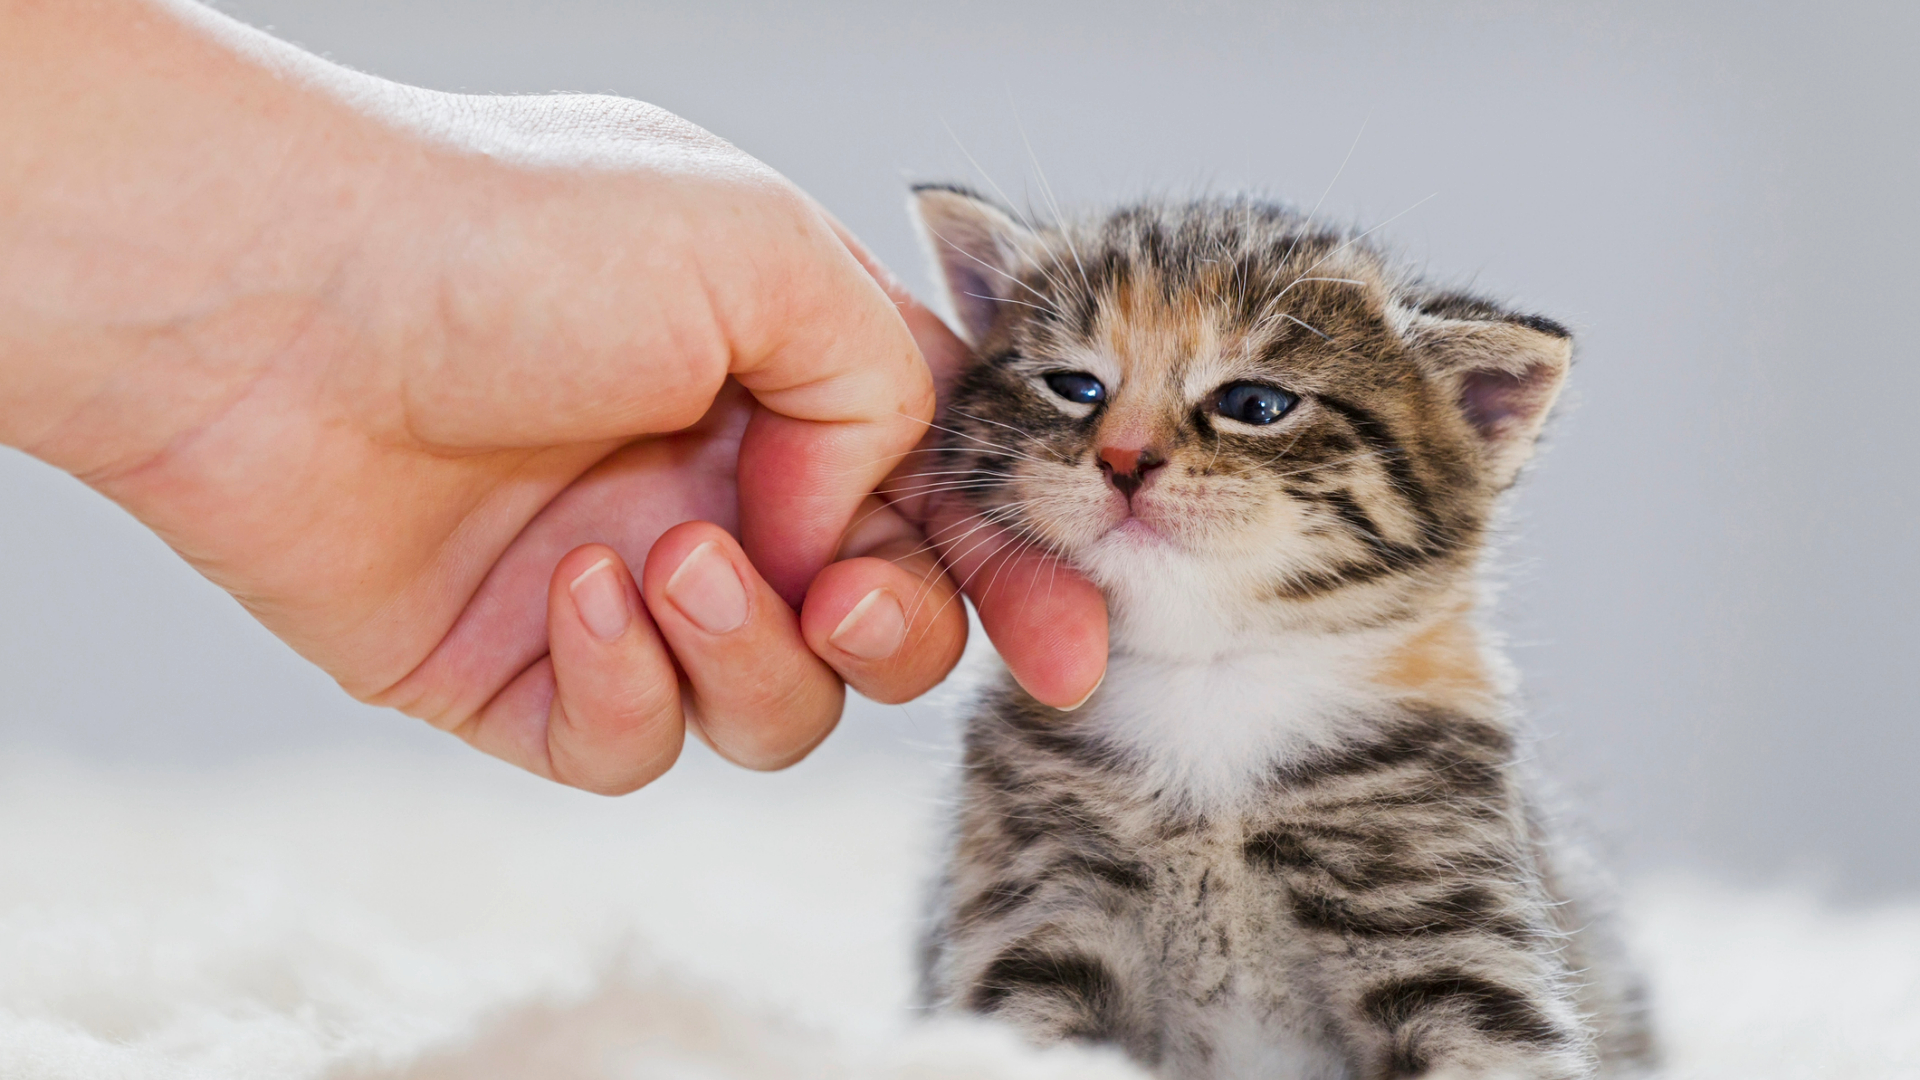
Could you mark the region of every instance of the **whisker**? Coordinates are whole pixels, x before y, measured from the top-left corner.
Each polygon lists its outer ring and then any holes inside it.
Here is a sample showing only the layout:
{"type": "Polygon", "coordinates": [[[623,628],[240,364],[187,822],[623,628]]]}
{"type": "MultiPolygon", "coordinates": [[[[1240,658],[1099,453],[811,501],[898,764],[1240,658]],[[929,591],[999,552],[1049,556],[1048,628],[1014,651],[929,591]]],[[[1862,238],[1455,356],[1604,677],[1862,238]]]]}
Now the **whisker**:
{"type": "MultiPolygon", "coordinates": [[[[982,547],[995,541],[997,533],[989,533],[984,537],[973,541],[972,546],[962,550],[953,550],[950,558],[943,557],[943,561],[951,564],[970,558],[982,547]]],[[[960,543],[970,540],[985,529],[990,527],[998,529],[1002,522],[984,522],[958,539],[949,543],[948,548],[957,548],[960,543]]],[[[971,574],[968,579],[961,582],[962,589],[971,579],[971,574]]]]}
{"type": "Polygon", "coordinates": [[[1325,199],[1339,180],[1363,136],[1371,115],[1369,111],[1336,172],[1310,211],[1289,247],[1280,260],[1280,266],[1284,267],[1301,240],[1310,232],[1312,222],[1325,199]]]}
{"type": "MultiPolygon", "coordinates": [[[[992,548],[994,549],[982,557],[980,564],[959,583],[962,592],[969,588],[982,570],[990,564],[995,564],[994,574],[988,580],[986,588],[990,588],[1007,565],[1006,561],[994,562],[1001,554],[1013,547],[1024,542],[1024,537],[1012,532],[992,548]]],[[[971,551],[966,554],[970,556],[975,553],[971,551]]],[[[981,546],[990,541],[983,541],[981,546]]]]}
{"type": "Polygon", "coordinates": [[[986,295],[976,294],[968,292],[962,294],[974,298],[988,300],[994,302],[1015,304],[1028,307],[1032,309],[1060,314],[1056,307],[1038,305],[1015,299],[986,295]]]}
{"type": "Polygon", "coordinates": [[[1331,341],[1331,337],[1327,334],[1296,317],[1290,314],[1282,312],[1271,315],[1262,320],[1253,330],[1257,333],[1269,323],[1275,319],[1282,319],[1298,325],[1326,341],[1331,341]]]}
{"type": "MultiPolygon", "coordinates": [[[[1302,271],[1302,275],[1307,274],[1338,254],[1363,240],[1368,236],[1422,205],[1439,194],[1435,192],[1417,201],[1400,212],[1356,235],[1317,260],[1302,271]]],[[[1303,279],[1297,278],[1273,298],[1275,303],[1303,279]]]]}
{"type": "MultiPolygon", "coordinates": [[[[1005,278],[1044,301],[1049,301],[1048,296],[1001,268],[988,263],[933,229],[928,230],[943,243],[984,268],[1005,278]]],[[[1050,305],[1038,309],[1052,312],[1064,318],[1064,314],[1050,305]]],[[[985,299],[1002,299],[997,297],[977,297],[985,299]]],[[[969,296],[978,296],[969,292],[969,296]]]]}
{"type": "Polygon", "coordinates": [[[1302,430],[1296,432],[1283,449],[1255,468],[1262,468],[1283,457],[1293,449],[1305,432],[1302,430]]]}
{"type": "MultiPolygon", "coordinates": [[[[1038,234],[1043,231],[1032,216],[1021,211],[1007,193],[980,164],[948,125],[942,122],[957,147],[975,171],[1000,198],[1002,202],[1014,215],[1017,221],[1033,233],[1038,234]]],[[[1061,282],[1036,261],[1029,257],[1028,253],[1021,252],[1022,260],[1033,267],[1052,287],[1063,292],[1068,291],[1061,282]]]]}
{"type": "MultiPolygon", "coordinates": [[[[949,433],[983,445],[994,451],[1041,464],[1049,464],[1045,460],[986,441],[963,431],[933,423],[927,421],[927,426],[933,429],[949,433]]],[[[899,413],[904,416],[908,414],[899,413]]]]}
{"type": "Polygon", "coordinates": [[[1272,479],[1283,479],[1362,460],[1380,455],[1378,451],[1368,450],[1344,457],[1328,461],[1309,464],[1293,470],[1276,475],[1272,479]]]}
{"type": "Polygon", "coordinates": [[[961,141],[951,127],[943,121],[943,125],[959,150],[978,174],[1000,197],[1003,203],[1015,216],[1019,222],[1033,232],[1041,231],[1039,226],[1029,217],[1021,212],[1011,198],[979,163],[961,141]]]}
{"type": "Polygon", "coordinates": [[[920,478],[934,476],[958,476],[991,475],[983,473],[981,469],[975,468],[963,469],[918,471],[905,475],[911,478],[920,478]]]}
{"type": "Polygon", "coordinates": [[[978,449],[970,447],[954,447],[944,444],[918,447],[888,457],[868,460],[853,467],[864,468],[888,460],[895,460],[916,454],[964,453],[973,454],[989,454],[994,451],[987,449],[978,449]]]}
{"type": "Polygon", "coordinates": [[[1009,511],[1006,515],[1007,519],[1018,515],[1018,509],[1035,500],[1022,500],[993,508],[983,513],[962,519],[958,522],[929,534],[927,543],[903,556],[908,557],[945,547],[949,548],[957,545],[981,530],[990,527],[997,527],[1005,522],[994,515],[1009,511]],[[958,536],[942,539],[941,534],[968,525],[974,526],[958,536]]]}
{"type": "MultiPolygon", "coordinates": [[[[1005,423],[973,415],[954,408],[949,407],[948,411],[979,422],[993,425],[1023,436],[1031,440],[1042,449],[1053,454],[1052,448],[1048,447],[1036,436],[1029,432],[1005,423]]],[[[1062,463],[1068,463],[1066,458],[1059,458],[1062,463]]]]}
{"type": "MultiPolygon", "coordinates": [[[[993,562],[995,566],[993,573],[981,590],[983,594],[992,590],[1001,575],[1011,563],[1013,559],[1000,559],[999,557],[1009,549],[1024,542],[1024,538],[1012,533],[1007,541],[995,548],[986,558],[987,562],[993,562]]],[[[962,591],[971,584],[970,580],[962,586],[962,591]]],[[[978,570],[968,577],[977,576],[978,570]]],[[[987,564],[983,563],[981,569],[987,564]]]]}
{"type": "Polygon", "coordinates": [[[908,485],[875,489],[873,494],[886,495],[922,495],[945,491],[954,491],[990,488],[998,485],[1003,482],[997,478],[975,480],[952,480],[920,485],[908,485]]]}
{"type": "Polygon", "coordinates": [[[1093,291],[1077,249],[1043,169],[1040,164],[1014,105],[1009,90],[1009,107],[1014,117],[1016,129],[1019,133],[1042,186],[1042,191],[1047,200],[1058,226],[1058,231],[1071,252],[1087,295],[1091,296],[1093,291]]]}

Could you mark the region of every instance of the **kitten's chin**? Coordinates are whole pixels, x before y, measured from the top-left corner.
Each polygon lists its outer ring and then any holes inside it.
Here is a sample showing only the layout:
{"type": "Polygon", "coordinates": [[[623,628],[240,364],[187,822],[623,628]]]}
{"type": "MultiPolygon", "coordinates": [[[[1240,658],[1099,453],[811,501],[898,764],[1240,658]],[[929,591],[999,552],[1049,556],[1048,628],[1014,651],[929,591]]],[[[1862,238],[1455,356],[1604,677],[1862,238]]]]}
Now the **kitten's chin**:
{"type": "Polygon", "coordinates": [[[1093,537],[1080,551],[1082,558],[1110,567],[1126,567],[1128,572],[1149,566],[1161,565],[1168,557],[1192,554],[1175,531],[1136,516],[1122,516],[1093,537]]]}
{"type": "Polygon", "coordinates": [[[1196,554],[1177,532],[1139,517],[1127,516],[1106,527],[1074,550],[1071,559],[1106,591],[1122,588],[1144,574],[1163,577],[1169,574],[1184,576],[1201,568],[1194,563],[1196,554]]]}
{"type": "Polygon", "coordinates": [[[1164,547],[1173,544],[1173,538],[1153,525],[1136,516],[1128,516],[1110,528],[1104,539],[1108,542],[1117,544],[1156,547],[1164,547]]]}

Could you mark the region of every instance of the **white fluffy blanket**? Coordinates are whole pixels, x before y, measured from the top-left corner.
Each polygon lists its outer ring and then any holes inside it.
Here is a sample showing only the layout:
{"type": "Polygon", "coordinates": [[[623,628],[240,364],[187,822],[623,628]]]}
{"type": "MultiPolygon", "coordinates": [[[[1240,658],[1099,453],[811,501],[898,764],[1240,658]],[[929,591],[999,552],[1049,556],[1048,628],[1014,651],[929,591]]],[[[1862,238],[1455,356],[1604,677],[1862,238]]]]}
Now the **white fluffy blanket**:
{"type": "MultiPolygon", "coordinates": [[[[911,945],[942,779],[936,756],[878,751],[856,736],[787,774],[760,777],[719,765],[698,749],[665,782],[625,800],[606,800],[554,788],[468,754],[385,751],[194,773],[112,769],[0,756],[0,1076],[10,1080],[153,1078],[369,1080],[696,1078],[1118,1078],[1138,1075],[1110,1054],[1080,1050],[1031,1051],[988,1024],[927,1023],[908,1014],[911,945]]],[[[1629,904],[1637,944],[1655,975],[1674,1076],[1691,1078],[1920,1077],[1920,907],[1836,911],[1791,893],[1754,894],[1672,882],[1635,888],[1629,904]]]]}

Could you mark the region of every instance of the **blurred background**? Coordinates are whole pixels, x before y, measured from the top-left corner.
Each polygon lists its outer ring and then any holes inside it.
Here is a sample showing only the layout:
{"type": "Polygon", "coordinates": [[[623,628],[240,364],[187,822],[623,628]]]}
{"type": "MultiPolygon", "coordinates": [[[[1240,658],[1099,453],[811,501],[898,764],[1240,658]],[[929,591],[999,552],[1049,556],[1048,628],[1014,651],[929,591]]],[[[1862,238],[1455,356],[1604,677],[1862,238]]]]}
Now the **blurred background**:
{"type": "MultiPolygon", "coordinates": [[[[911,180],[964,179],[1043,205],[1040,176],[1067,206],[1166,192],[1259,188],[1348,221],[1387,225],[1377,236],[1440,278],[1485,289],[1574,326],[1581,346],[1571,394],[1513,517],[1499,618],[1523,674],[1542,764],[1582,803],[1619,869],[1636,875],[1683,868],[1736,882],[1809,881],[1846,900],[1920,891],[1920,431],[1920,353],[1912,327],[1920,284],[1920,6],[1905,4],[1156,3],[662,4],[628,0],[222,0],[223,10],[343,63],[425,87],[486,93],[594,90],[642,98],[680,113],[769,162],[809,190],[931,297],[903,206],[911,180]]],[[[470,753],[416,721],[354,704],[118,510],[60,473],[0,450],[0,744],[105,764],[190,769],[293,753],[470,753]]],[[[944,742],[940,705],[895,709],[862,704],[838,741],[878,753],[927,754],[944,742]]]]}

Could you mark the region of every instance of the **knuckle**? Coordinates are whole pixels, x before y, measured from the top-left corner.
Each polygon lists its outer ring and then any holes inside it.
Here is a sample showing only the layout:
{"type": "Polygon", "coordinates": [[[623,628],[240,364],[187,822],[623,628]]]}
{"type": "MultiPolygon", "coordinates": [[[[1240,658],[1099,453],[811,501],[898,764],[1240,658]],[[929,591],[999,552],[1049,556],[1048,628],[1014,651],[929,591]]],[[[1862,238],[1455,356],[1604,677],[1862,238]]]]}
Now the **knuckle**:
{"type": "Polygon", "coordinates": [[[800,760],[818,741],[824,730],[836,723],[843,697],[810,678],[791,678],[774,685],[764,683],[754,688],[753,694],[726,703],[723,710],[737,721],[731,726],[739,733],[735,744],[750,760],[751,767],[768,770],[784,769],[800,760]]]}
{"type": "Polygon", "coordinates": [[[643,679],[624,684],[605,699],[591,702],[568,701],[564,691],[555,698],[549,720],[549,750],[553,779],[570,786],[601,795],[623,795],[641,788],[664,772],[677,754],[671,732],[679,720],[678,690],[657,680],[643,679]]]}

